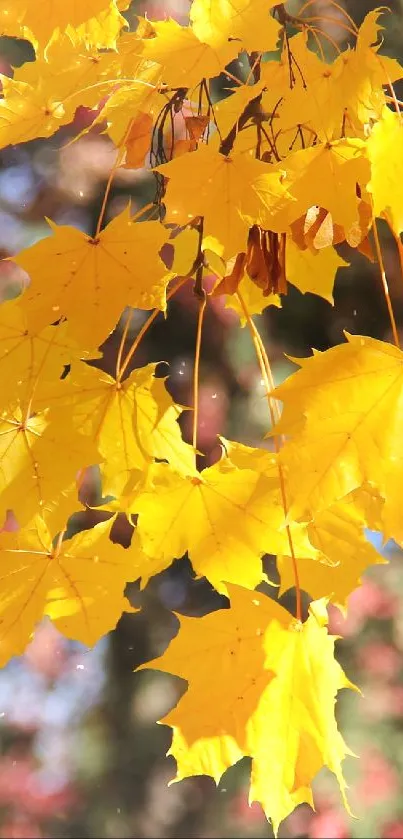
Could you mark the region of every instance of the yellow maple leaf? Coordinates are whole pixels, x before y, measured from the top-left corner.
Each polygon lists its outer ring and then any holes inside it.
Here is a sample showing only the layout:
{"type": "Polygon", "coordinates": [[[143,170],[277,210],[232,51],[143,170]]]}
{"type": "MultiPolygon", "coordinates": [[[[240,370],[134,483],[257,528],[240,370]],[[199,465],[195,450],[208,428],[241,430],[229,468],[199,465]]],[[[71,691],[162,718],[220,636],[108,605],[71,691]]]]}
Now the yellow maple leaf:
{"type": "Polygon", "coordinates": [[[66,381],[68,388],[66,394],[56,392],[54,398],[49,394],[48,403],[60,411],[64,405],[68,409],[71,423],[96,446],[103,460],[104,492],[115,494],[128,479],[133,469],[144,469],[155,458],[168,460],[177,471],[189,474],[195,471],[195,457],[193,448],[183,441],[177,420],[183,408],[173,402],[165,387],[164,379],[155,377],[155,363],[135,370],[123,382],[117,381],[106,373],[94,367],[82,363],[72,365],[71,372],[66,381]]]}
{"type": "MultiPolygon", "coordinates": [[[[94,21],[104,16],[104,24],[110,27],[113,19],[118,25],[115,35],[115,40],[119,30],[127,22],[120,14],[115,0],[89,0],[84,4],[76,0],[70,0],[69,4],[60,0],[41,0],[41,4],[34,4],[29,0],[2,0],[0,8],[0,20],[5,22],[6,34],[23,36],[26,28],[33,37],[34,42],[46,46],[52,35],[71,29],[76,29],[83,24],[94,21]],[[13,21],[11,25],[7,22],[11,13],[13,21]]],[[[115,45],[104,34],[99,45],[107,47],[115,45]]]]}
{"type": "Polygon", "coordinates": [[[262,52],[275,50],[280,32],[280,24],[270,15],[270,11],[276,4],[276,0],[193,0],[190,10],[190,18],[194,32],[199,40],[210,45],[219,55],[224,65],[228,64],[241,50],[262,52]]]}
{"type": "Polygon", "coordinates": [[[83,40],[88,46],[105,49],[116,49],[119,36],[123,28],[127,28],[127,20],[119,13],[130,5],[130,0],[116,0],[110,0],[108,5],[104,4],[104,9],[100,11],[97,15],[89,18],[77,26],[70,24],[66,27],[66,31],[73,43],[83,40]]]}
{"type": "Polygon", "coordinates": [[[0,415],[0,499],[3,518],[7,509],[13,510],[20,524],[27,522],[48,502],[57,499],[62,491],[70,485],[79,469],[97,462],[99,458],[97,451],[85,437],[72,429],[62,416],[54,416],[47,410],[35,412],[35,399],[31,405],[32,413],[28,413],[25,406],[21,407],[17,399],[0,415]]]}
{"type": "Polygon", "coordinates": [[[151,115],[147,113],[141,113],[134,119],[132,119],[129,132],[125,140],[126,153],[122,161],[122,167],[135,169],[144,167],[146,163],[146,159],[149,154],[153,127],[153,119],[151,115]]]}
{"type": "Polygon", "coordinates": [[[34,62],[27,62],[15,71],[13,80],[30,85],[33,90],[43,90],[46,95],[63,104],[66,121],[74,115],[74,110],[79,106],[94,108],[106,94],[112,92],[122,72],[122,58],[115,52],[99,51],[86,45],[81,39],[75,43],[65,34],[52,41],[46,52],[46,57],[39,54],[34,62]]]}
{"type": "Polygon", "coordinates": [[[39,331],[31,330],[27,322],[26,314],[20,303],[21,297],[2,304],[0,308],[0,373],[2,385],[0,404],[4,408],[17,397],[20,403],[27,406],[34,393],[36,406],[46,407],[47,391],[49,383],[61,377],[65,365],[75,358],[84,355],[68,337],[66,323],[46,327],[39,331]],[[44,398],[41,403],[41,390],[45,388],[44,398]]]}
{"type": "Polygon", "coordinates": [[[0,0],[0,31],[1,35],[11,36],[25,38],[29,39],[30,34],[26,27],[23,26],[22,21],[24,16],[25,8],[24,0],[0,0]]]}
{"type": "Polygon", "coordinates": [[[189,152],[167,163],[157,167],[157,171],[169,179],[164,200],[167,210],[166,221],[182,225],[188,224],[190,220],[198,216],[204,216],[204,237],[212,236],[219,244],[220,256],[224,256],[228,259],[245,249],[248,230],[260,213],[270,207],[270,194],[273,202],[280,201],[286,193],[280,182],[280,173],[275,171],[267,164],[245,155],[235,153],[225,156],[203,144],[194,152],[189,152]],[[265,192],[263,205],[258,194],[252,187],[259,176],[264,178],[265,192]]]}
{"type": "Polygon", "coordinates": [[[389,84],[402,76],[403,70],[395,60],[379,55],[378,31],[381,27],[377,22],[380,12],[379,8],[366,16],[359,30],[355,47],[344,51],[331,63],[327,63],[312,53],[307,44],[307,32],[295,37],[290,41],[290,49],[295,65],[303,69],[302,78],[297,74],[291,90],[282,91],[283,97],[279,111],[281,127],[285,132],[300,125],[307,126],[324,142],[335,140],[341,135],[365,139],[367,127],[380,116],[386,100],[382,85],[389,84]]]}
{"type": "Polygon", "coordinates": [[[199,619],[181,617],[179,633],[162,656],[143,666],[174,674],[188,681],[188,689],[177,705],[161,722],[174,728],[170,752],[177,761],[177,781],[192,775],[209,774],[218,783],[225,770],[245,755],[252,757],[250,799],[261,803],[276,832],[279,824],[300,802],[312,803],[311,782],[321,767],[326,764],[335,774],[345,799],[345,784],[341,769],[342,760],[349,752],[338,731],[334,715],[334,701],[339,688],[352,687],[334,658],[334,639],[328,635],[322,615],[323,603],[315,604],[305,625],[298,624],[283,607],[263,595],[230,586],[231,609],[217,611],[199,619]]]}
{"type": "MultiPolygon", "coordinates": [[[[143,583],[155,574],[154,561],[158,561],[158,570],[169,566],[174,558],[181,558],[187,551],[197,576],[205,576],[219,592],[226,592],[226,582],[236,582],[248,588],[253,588],[266,577],[262,570],[261,558],[266,553],[282,553],[290,549],[289,537],[284,525],[285,517],[276,458],[266,452],[232,443],[229,456],[198,474],[185,477],[174,472],[168,465],[158,464],[150,469],[150,483],[146,489],[133,497],[131,512],[138,514],[137,530],[142,550],[151,559],[142,572],[143,583]]],[[[309,556],[316,553],[308,541],[305,528],[296,524],[291,526],[291,531],[295,556],[309,556]]]]}
{"type": "Polygon", "coordinates": [[[341,258],[333,247],[323,248],[315,252],[309,249],[302,250],[296,246],[292,240],[287,239],[286,252],[286,279],[304,293],[314,293],[333,303],[333,287],[338,269],[350,265],[345,260],[341,258]]]}
{"type": "Polygon", "coordinates": [[[124,308],[128,305],[147,310],[155,307],[166,310],[166,288],[173,275],[166,268],[159,255],[159,251],[168,238],[169,232],[157,221],[133,223],[130,218],[130,209],[126,208],[117,216],[95,237],[91,237],[76,228],[49,223],[54,235],[43,239],[21,252],[12,259],[27,272],[32,281],[21,300],[21,305],[26,311],[28,322],[32,328],[39,329],[64,315],[68,318],[69,332],[81,346],[91,348],[100,344],[114,328],[124,308]]]}
{"type": "Polygon", "coordinates": [[[382,117],[373,128],[371,135],[367,141],[368,154],[371,165],[371,178],[367,188],[373,197],[374,207],[374,214],[378,216],[387,215],[395,232],[399,235],[403,230],[403,202],[400,186],[403,176],[403,166],[399,151],[403,138],[403,127],[400,119],[400,115],[385,107],[382,113],[382,117]]]}
{"type": "Polygon", "coordinates": [[[41,84],[35,88],[24,82],[1,76],[4,97],[0,101],[0,147],[22,143],[40,137],[50,137],[62,125],[71,121],[75,110],[75,105],[65,106],[57,97],[57,93],[51,87],[41,84]]]}
{"type": "MultiPolygon", "coordinates": [[[[247,308],[249,315],[259,315],[270,305],[281,308],[281,297],[277,294],[264,295],[263,290],[246,275],[244,275],[239,284],[238,289],[247,308]]],[[[225,304],[226,308],[231,308],[238,314],[242,326],[248,325],[244,310],[239,301],[236,295],[227,295],[225,304]]]]}
{"type": "Polygon", "coordinates": [[[244,731],[248,718],[255,712],[261,693],[272,675],[264,668],[265,656],[262,639],[267,626],[274,620],[287,627],[292,617],[276,602],[259,593],[249,591],[232,584],[229,588],[232,608],[213,612],[200,619],[180,616],[180,630],[163,655],[143,665],[179,676],[189,682],[189,688],[180,701],[178,708],[172,711],[161,721],[175,729],[171,751],[177,762],[176,781],[192,775],[209,774],[217,784],[225,770],[244,756],[244,731]],[[212,680],[212,666],[215,676],[212,680]],[[207,704],[207,685],[209,696],[207,704]]]}
{"type": "MultiPolygon", "coordinates": [[[[236,124],[249,102],[260,94],[265,88],[265,81],[260,81],[255,84],[241,85],[224,98],[214,104],[214,116],[222,138],[225,138],[236,124]]],[[[218,133],[214,139],[219,139],[218,133]]]]}
{"type": "Polygon", "coordinates": [[[313,806],[311,784],[320,769],[326,765],[336,776],[346,810],[351,814],[346,796],[346,785],[342,771],[342,762],[347,755],[352,755],[338,730],[334,712],[335,701],[338,691],[343,688],[355,689],[334,657],[334,639],[323,624],[321,601],[311,604],[309,617],[305,624],[291,624],[287,630],[282,628],[272,634],[269,628],[264,638],[264,645],[267,655],[264,667],[274,672],[275,676],[264,690],[257,710],[248,723],[247,736],[253,758],[249,800],[260,802],[276,833],[281,822],[300,804],[305,802],[313,806]]]}
{"type": "Polygon", "coordinates": [[[311,206],[318,205],[331,213],[334,224],[339,224],[348,229],[358,222],[359,201],[356,190],[356,184],[366,185],[370,176],[370,166],[365,154],[365,143],[358,139],[342,139],[330,143],[320,144],[291,153],[288,157],[274,168],[283,173],[282,181],[283,185],[294,199],[286,204],[280,200],[279,210],[275,212],[272,186],[270,181],[267,202],[266,199],[266,175],[260,175],[252,185],[263,203],[267,203],[270,215],[266,220],[263,216],[258,222],[261,227],[279,232],[286,231],[289,225],[303,215],[311,206]]]}
{"type": "MultiPolygon", "coordinates": [[[[318,514],[308,526],[307,533],[312,545],[318,552],[316,557],[298,559],[298,572],[300,587],[307,592],[315,600],[325,597],[330,599],[343,610],[346,606],[349,595],[361,584],[364,571],[373,564],[382,564],[386,562],[366,538],[363,531],[365,523],[364,518],[360,515],[352,501],[347,499],[334,505],[318,514]]],[[[296,585],[290,558],[278,556],[277,561],[281,581],[279,596],[296,585]]]]}
{"type": "Polygon", "coordinates": [[[225,66],[219,56],[211,46],[200,41],[193,30],[186,26],[182,26],[170,17],[168,20],[151,23],[156,37],[144,39],[141,44],[141,53],[143,58],[157,62],[161,65],[163,81],[170,87],[183,87],[194,88],[203,79],[217,76],[224,70],[225,66]]]}
{"type": "MultiPolygon", "coordinates": [[[[133,127],[141,116],[148,115],[155,121],[166,103],[166,99],[159,90],[161,83],[161,67],[157,64],[146,61],[139,55],[138,39],[134,39],[134,53],[131,44],[127,49],[127,55],[123,52],[119,54],[121,61],[121,73],[127,78],[134,78],[130,84],[122,82],[110,95],[104,104],[93,124],[100,124],[119,149],[127,140],[133,127]],[[106,121],[106,130],[103,126],[106,121]]],[[[134,37],[132,32],[129,37],[134,37]]]]}
{"type": "Polygon", "coordinates": [[[0,533],[1,582],[0,611],[1,667],[13,656],[23,652],[33,633],[38,622],[47,614],[58,629],[68,637],[92,647],[102,635],[114,628],[123,611],[134,611],[123,594],[127,582],[133,579],[134,573],[129,553],[109,540],[110,521],[104,522],[65,541],[52,541],[53,535],[38,515],[31,524],[17,533],[0,533]]]}
{"type": "Polygon", "coordinates": [[[316,514],[359,487],[369,483],[385,500],[385,525],[387,534],[397,539],[402,537],[400,508],[401,500],[400,482],[403,457],[402,437],[398,431],[402,421],[402,408],[403,354],[395,346],[365,337],[348,335],[346,343],[298,362],[302,367],[274,391],[276,398],[284,401],[285,409],[277,430],[291,434],[291,438],[283,448],[279,458],[287,468],[291,517],[315,518],[316,514]]]}

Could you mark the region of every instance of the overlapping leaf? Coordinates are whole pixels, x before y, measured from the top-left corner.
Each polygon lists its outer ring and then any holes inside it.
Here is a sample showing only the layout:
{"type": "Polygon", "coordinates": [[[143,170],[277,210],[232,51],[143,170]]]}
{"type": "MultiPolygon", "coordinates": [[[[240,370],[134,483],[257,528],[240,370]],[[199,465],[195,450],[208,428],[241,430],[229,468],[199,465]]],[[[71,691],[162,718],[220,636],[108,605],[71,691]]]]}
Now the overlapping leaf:
{"type": "MultiPolygon", "coordinates": [[[[298,558],[298,573],[300,586],[316,600],[326,596],[342,608],[346,607],[349,595],[361,584],[364,571],[373,564],[381,564],[386,562],[365,536],[363,530],[365,521],[352,502],[352,498],[338,503],[318,514],[308,527],[308,536],[313,547],[317,549],[317,555],[309,559],[298,558]]],[[[295,578],[289,556],[276,558],[281,580],[279,595],[295,586],[295,578]]]]}
{"type": "Polygon", "coordinates": [[[91,0],[84,4],[76,0],[72,0],[68,4],[60,0],[41,0],[40,4],[33,4],[28,0],[2,0],[0,8],[0,19],[4,24],[5,34],[24,37],[33,35],[33,40],[40,43],[44,48],[53,34],[63,32],[69,29],[74,30],[84,25],[96,28],[97,19],[104,17],[104,30],[103,37],[98,33],[97,41],[100,46],[112,47],[120,29],[125,23],[125,19],[119,14],[119,8],[126,8],[127,2],[115,2],[115,0],[91,0]],[[111,27],[114,31],[114,39],[106,37],[111,27]]]}
{"type": "MultiPolygon", "coordinates": [[[[138,514],[137,533],[145,555],[158,562],[158,570],[169,565],[174,558],[181,558],[187,551],[197,576],[206,576],[216,589],[226,592],[226,582],[237,582],[248,588],[253,588],[265,578],[260,558],[266,553],[290,553],[289,535],[284,525],[285,515],[276,460],[262,451],[233,445],[229,455],[197,475],[181,476],[164,464],[156,465],[150,472],[150,483],[146,490],[134,496],[131,511],[138,514]]],[[[309,542],[304,528],[293,526],[291,530],[296,556],[314,556],[316,552],[309,542]]],[[[150,560],[142,575],[144,582],[156,572],[150,560]]]]}
{"type": "Polygon", "coordinates": [[[341,765],[348,750],[339,734],[334,716],[334,701],[339,689],[351,686],[334,657],[334,641],[324,625],[323,604],[319,602],[304,625],[292,620],[286,610],[267,597],[230,586],[231,609],[215,612],[201,619],[181,618],[180,632],[162,656],[146,665],[180,676],[188,682],[188,689],[177,706],[161,721],[173,728],[173,739],[170,751],[177,761],[177,780],[192,775],[209,774],[218,782],[225,770],[245,755],[252,756],[250,799],[261,803],[276,832],[281,821],[301,802],[312,803],[311,782],[321,767],[326,764],[334,773],[345,797],[345,786],[341,765]],[[213,666],[216,678],[210,679],[213,666]]]}
{"type": "Polygon", "coordinates": [[[285,411],[278,429],[286,432],[290,430],[292,436],[280,455],[280,460],[288,467],[291,516],[314,518],[317,513],[367,482],[385,499],[385,524],[387,535],[402,539],[400,508],[401,500],[400,483],[403,458],[402,439],[399,430],[402,421],[403,357],[399,348],[373,339],[349,335],[346,343],[302,361],[301,369],[275,391],[276,397],[284,401],[285,411]],[[302,423],[296,426],[294,417],[303,417],[302,423]]]}
{"type": "Polygon", "coordinates": [[[275,0],[193,0],[190,12],[190,17],[194,31],[200,41],[207,43],[219,53],[224,64],[228,64],[241,50],[265,52],[276,49],[280,28],[279,23],[270,15],[270,11],[276,4],[275,0]]]}
{"type": "Polygon", "coordinates": [[[132,223],[128,207],[118,215],[96,237],[92,237],[75,228],[49,222],[53,234],[18,254],[13,260],[29,274],[31,282],[21,301],[31,328],[39,329],[63,316],[67,316],[70,333],[82,347],[90,349],[99,345],[114,328],[124,308],[129,305],[143,309],[157,308],[166,309],[166,288],[172,276],[159,256],[159,251],[168,238],[168,232],[157,222],[132,223]]]}
{"type": "Polygon", "coordinates": [[[270,166],[252,158],[239,154],[223,155],[203,144],[197,151],[188,153],[164,165],[158,167],[158,171],[168,179],[167,191],[164,200],[167,210],[166,221],[184,225],[197,216],[202,216],[204,220],[203,234],[214,238],[218,243],[220,255],[230,258],[240,251],[245,250],[248,229],[258,218],[260,213],[266,212],[269,217],[271,204],[279,205],[284,199],[285,191],[280,182],[280,173],[271,170],[270,166]],[[262,202],[259,189],[255,184],[260,178],[264,180],[264,205],[262,202]]]}
{"type": "Polygon", "coordinates": [[[155,37],[143,40],[141,54],[145,58],[161,64],[163,81],[170,87],[183,87],[194,88],[205,77],[213,77],[218,75],[224,70],[225,66],[218,55],[211,46],[200,41],[193,30],[185,26],[181,26],[172,19],[153,23],[155,37]]]}
{"type": "Polygon", "coordinates": [[[193,448],[183,441],[177,420],[183,408],[174,404],[166,389],[163,379],[154,377],[155,365],[151,364],[133,372],[122,382],[114,379],[106,373],[86,364],[74,365],[67,380],[66,394],[56,391],[53,398],[49,393],[49,403],[60,410],[65,406],[69,413],[71,425],[79,430],[97,449],[102,460],[105,482],[104,491],[114,494],[128,479],[133,469],[146,468],[155,458],[167,460],[180,472],[193,475],[195,469],[193,448]]]}
{"type": "Polygon", "coordinates": [[[0,609],[1,666],[14,655],[22,653],[43,616],[48,615],[60,631],[69,637],[92,647],[103,634],[114,628],[123,611],[133,611],[123,593],[127,582],[135,576],[129,553],[109,539],[110,522],[100,523],[90,530],[79,533],[69,540],[52,542],[53,536],[39,516],[20,533],[0,533],[1,574],[0,609]]]}

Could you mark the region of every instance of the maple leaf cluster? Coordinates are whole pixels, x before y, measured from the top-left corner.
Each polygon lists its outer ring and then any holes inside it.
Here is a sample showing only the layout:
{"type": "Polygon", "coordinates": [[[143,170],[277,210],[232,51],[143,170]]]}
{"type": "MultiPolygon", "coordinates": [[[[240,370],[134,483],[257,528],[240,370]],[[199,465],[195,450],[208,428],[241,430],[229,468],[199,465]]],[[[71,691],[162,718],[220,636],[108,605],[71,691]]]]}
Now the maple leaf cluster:
{"type": "Polygon", "coordinates": [[[0,0],[1,34],[29,39],[37,58],[1,78],[0,147],[52,136],[83,106],[93,113],[88,129],[105,132],[116,147],[116,160],[94,236],[49,220],[49,235],[12,257],[28,276],[20,295],[0,308],[0,481],[1,517],[12,509],[20,529],[1,533],[0,664],[23,651],[42,616],[47,614],[63,634],[92,646],[131,607],[124,594],[127,581],[146,581],[187,553],[196,575],[206,577],[215,589],[229,598],[230,607],[199,619],[182,618],[180,632],[164,655],[149,665],[186,679],[188,691],[163,721],[172,727],[178,778],[207,773],[218,782],[224,771],[246,754],[252,758],[250,801],[260,802],[275,828],[300,802],[312,803],[311,781],[324,764],[333,770],[348,808],[341,763],[349,751],[337,729],[333,708],[338,690],[351,686],[334,657],[334,638],[327,633],[326,604],[331,601],[343,609],[367,566],[384,561],[363,535],[368,526],[403,544],[400,496],[403,455],[401,423],[403,364],[393,313],[390,309],[395,346],[350,334],[344,344],[299,362],[300,370],[274,391],[269,361],[252,317],[271,305],[279,305],[290,284],[331,301],[336,272],[347,264],[336,248],[343,243],[380,263],[386,298],[390,306],[376,220],[386,219],[400,252],[403,227],[402,156],[403,125],[392,83],[403,77],[398,61],[380,54],[380,9],[368,14],[359,30],[346,14],[343,20],[353,44],[326,60],[322,41],[331,37],[318,28],[307,2],[298,17],[273,0],[192,0],[189,25],[138,18],[136,31],[127,30],[124,1],[0,0]],[[266,387],[272,451],[222,439],[222,459],[207,469],[197,469],[197,375],[203,314],[210,295],[222,295],[249,330],[266,387]],[[201,303],[195,369],[194,434],[192,444],[184,442],[177,420],[184,407],[175,404],[153,364],[126,373],[145,330],[183,284],[192,284],[201,303]],[[156,201],[134,216],[129,206],[104,225],[104,213],[111,179],[119,167],[152,169],[156,179],[156,201]],[[79,491],[84,469],[98,463],[110,519],[66,539],[67,519],[80,508],[79,491]],[[93,363],[127,306],[153,313],[128,351],[123,336],[113,377],[93,363]],[[281,593],[296,588],[297,616],[254,589],[266,580],[261,557],[276,554],[281,593]],[[109,536],[117,513],[125,513],[133,531],[130,548],[114,544],[109,536]],[[231,76],[228,65],[242,53],[250,66],[243,79],[231,76]],[[214,80],[223,73],[237,85],[217,98],[214,80]],[[301,590],[312,599],[308,620],[301,620],[301,590]],[[215,277],[209,295],[203,286],[206,275],[215,277]]]}

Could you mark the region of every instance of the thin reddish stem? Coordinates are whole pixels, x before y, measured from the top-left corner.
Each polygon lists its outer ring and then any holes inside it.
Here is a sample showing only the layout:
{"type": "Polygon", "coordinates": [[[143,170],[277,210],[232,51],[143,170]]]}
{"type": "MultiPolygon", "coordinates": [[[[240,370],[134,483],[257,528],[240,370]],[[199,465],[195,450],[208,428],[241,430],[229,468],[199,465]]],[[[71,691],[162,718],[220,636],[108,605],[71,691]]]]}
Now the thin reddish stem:
{"type": "MultiPolygon", "coordinates": [[[[329,0],[330,5],[338,11],[344,17],[348,20],[354,30],[354,34],[358,34],[358,28],[354,20],[344,8],[334,0],[329,0]]],[[[312,5],[318,1],[316,0],[308,0],[302,7],[299,11],[299,15],[301,15],[312,5]]]]}
{"type": "Polygon", "coordinates": [[[129,136],[133,121],[131,118],[126,131],[122,140],[121,146],[118,150],[115,161],[110,171],[104,194],[100,212],[98,218],[95,235],[96,239],[99,235],[103,222],[110,191],[116,172],[120,165],[124,157],[126,140],[129,136]]]}
{"type": "Polygon", "coordinates": [[[304,18],[304,21],[309,22],[327,22],[339,27],[350,34],[356,37],[358,31],[353,29],[342,21],[336,18],[334,18],[324,15],[316,15],[304,18]]]}
{"type": "Polygon", "coordinates": [[[381,280],[390,321],[394,343],[400,349],[400,342],[395,318],[391,301],[387,279],[380,244],[376,220],[374,217],[373,222],[373,232],[378,264],[379,265],[381,280]]]}
{"type": "Polygon", "coordinates": [[[197,449],[198,417],[199,417],[199,383],[200,363],[201,349],[202,331],[207,298],[205,294],[200,300],[199,303],[199,309],[197,329],[194,366],[193,383],[193,426],[192,443],[195,450],[197,449]]]}
{"type": "MultiPolygon", "coordinates": [[[[251,336],[254,346],[261,373],[266,389],[266,396],[268,404],[272,426],[274,427],[279,415],[278,406],[275,399],[270,395],[274,387],[274,383],[270,363],[260,335],[253,321],[241,294],[237,291],[237,296],[245,317],[251,336]]],[[[299,578],[298,566],[293,543],[292,536],[289,525],[286,525],[286,530],[293,570],[296,593],[296,616],[297,620],[302,621],[301,589],[299,578]]],[[[280,489],[284,514],[287,519],[288,509],[284,473],[281,463],[277,460],[280,489]]],[[[275,435],[273,439],[276,453],[278,454],[281,447],[279,435],[275,435]]]]}
{"type": "MultiPolygon", "coordinates": [[[[160,308],[155,308],[143,325],[135,339],[117,373],[116,378],[117,382],[121,380],[134,354],[135,353],[144,337],[158,316],[163,312],[160,308]]],[[[171,299],[184,284],[189,280],[188,276],[184,277],[181,277],[178,283],[173,288],[168,291],[166,296],[167,302],[171,299]]]]}
{"type": "Polygon", "coordinates": [[[398,251],[400,265],[401,276],[403,280],[403,244],[401,240],[400,235],[395,232],[393,225],[391,220],[386,213],[385,217],[391,232],[394,238],[398,251]]]}

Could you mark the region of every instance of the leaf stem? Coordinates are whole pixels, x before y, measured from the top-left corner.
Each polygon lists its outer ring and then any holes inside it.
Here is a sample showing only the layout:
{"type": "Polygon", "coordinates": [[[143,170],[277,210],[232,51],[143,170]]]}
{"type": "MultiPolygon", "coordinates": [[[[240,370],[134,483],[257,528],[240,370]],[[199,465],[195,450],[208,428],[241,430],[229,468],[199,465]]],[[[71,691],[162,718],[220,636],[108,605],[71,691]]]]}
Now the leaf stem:
{"type": "Polygon", "coordinates": [[[401,277],[403,281],[403,245],[399,234],[396,233],[391,218],[385,213],[385,217],[391,232],[394,238],[398,251],[399,260],[400,264],[401,277]]]}
{"type": "Polygon", "coordinates": [[[123,159],[125,151],[125,145],[130,133],[133,121],[131,118],[117,153],[115,161],[109,174],[98,219],[94,238],[98,237],[103,223],[107,202],[114,177],[123,159]]]}
{"type": "Polygon", "coordinates": [[[197,329],[194,366],[193,385],[193,426],[192,443],[195,450],[197,449],[197,435],[198,427],[199,405],[199,380],[200,362],[201,348],[202,330],[207,297],[203,289],[203,296],[199,296],[199,309],[197,329]]]}
{"type": "MultiPolygon", "coordinates": [[[[252,319],[246,304],[239,290],[237,296],[245,317],[249,329],[264,383],[266,388],[266,396],[268,404],[272,426],[274,427],[279,417],[279,409],[276,400],[270,395],[274,388],[274,382],[270,363],[259,332],[252,319]]],[[[302,621],[301,589],[300,585],[298,567],[291,533],[289,525],[286,525],[287,536],[293,568],[294,580],[296,595],[296,617],[298,621],[302,621]]],[[[284,514],[287,519],[288,510],[284,474],[282,465],[277,458],[280,489],[284,514]]],[[[276,453],[277,455],[281,448],[279,435],[274,435],[273,439],[276,453]]]]}
{"type": "Polygon", "coordinates": [[[59,532],[54,550],[54,558],[57,558],[59,554],[66,530],[65,529],[59,532]]]}
{"type": "MultiPolygon", "coordinates": [[[[162,310],[156,307],[144,323],[129,350],[123,362],[117,371],[116,380],[120,382],[133,356],[145,335],[162,310]]],[[[187,275],[186,277],[180,277],[178,283],[168,291],[166,298],[168,302],[189,279],[187,275]]],[[[125,336],[123,336],[123,341],[124,343],[125,336]]]]}
{"type": "Polygon", "coordinates": [[[389,290],[384,264],[379,239],[376,220],[374,217],[373,222],[373,233],[377,257],[385,299],[389,315],[394,342],[397,347],[400,348],[400,343],[395,319],[392,305],[389,290]]]}

